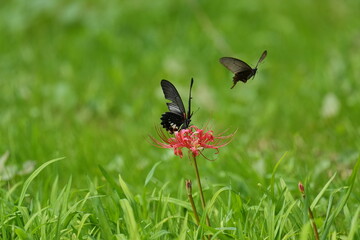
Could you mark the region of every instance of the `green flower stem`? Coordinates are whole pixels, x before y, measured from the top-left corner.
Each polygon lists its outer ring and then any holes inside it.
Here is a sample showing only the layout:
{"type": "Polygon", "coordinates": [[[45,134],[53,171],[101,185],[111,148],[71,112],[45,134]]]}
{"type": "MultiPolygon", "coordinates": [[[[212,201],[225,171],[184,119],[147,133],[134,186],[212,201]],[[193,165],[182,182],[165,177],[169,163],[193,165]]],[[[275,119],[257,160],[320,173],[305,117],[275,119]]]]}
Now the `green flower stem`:
{"type": "Polygon", "coordinates": [[[316,223],[314,218],[313,213],[310,207],[310,205],[308,209],[310,220],[311,218],[311,222],[313,227],[314,235],[316,240],[319,240],[319,236],[316,223]]]}
{"type": "Polygon", "coordinates": [[[185,182],[187,193],[192,209],[194,213],[195,219],[198,226],[200,225],[200,221],[196,208],[193,198],[192,193],[192,185],[191,180],[186,180],[185,182]]]}
{"type": "MultiPolygon", "coordinates": [[[[205,211],[206,203],[205,204],[205,199],[203,193],[200,177],[197,164],[196,158],[197,157],[193,156],[194,168],[195,168],[196,176],[200,192],[200,197],[202,205],[203,210],[205,211]]],[[[210,221],[207,215],[206,216],[206,222],[207,226],[211,227],[210,226],[210,221]]]]}
{"type": "MultiPolygon", "coordinates": [[[[311,209],[309,205],[308,210],[308,212],[311,223],[313,228],[314,234],[316,240],[319,240],[319,234],[317,228],[317,227],[312,210],[311,209]]],[[[304,184],[303,186],[302,182],[299,182],[298,187],[301,193],[304,200],[304,204],[306,199],[304,184]]]]}

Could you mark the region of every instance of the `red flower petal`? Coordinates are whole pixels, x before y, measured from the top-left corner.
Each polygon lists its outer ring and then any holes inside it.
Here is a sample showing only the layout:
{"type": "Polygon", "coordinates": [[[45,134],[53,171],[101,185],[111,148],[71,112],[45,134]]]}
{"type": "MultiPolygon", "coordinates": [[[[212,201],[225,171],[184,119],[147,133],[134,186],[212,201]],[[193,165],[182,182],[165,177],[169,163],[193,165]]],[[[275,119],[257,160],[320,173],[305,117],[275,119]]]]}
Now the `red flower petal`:
{"type": "Polygon", "coordinates": [[[214,135],[213,131],[206,131],[195,126],[191,126],[187,129],[183,129],[179,131],[174,133],[174,137],[167,136],[164,132],[158,129],[158,134],[161,140],[161,142],[153,137],[150,137],[154,145],[161,148],[173,148],[175,156],[183,157],[182,149],[187,148],[191,152],[194,157],[200,155],[203,150],[208,148],[217,150],[216,153],[219,153],[219,148],[224,146],[228,144],[235,133],[225,136],[220,135],[216,136],[214,135]]]}

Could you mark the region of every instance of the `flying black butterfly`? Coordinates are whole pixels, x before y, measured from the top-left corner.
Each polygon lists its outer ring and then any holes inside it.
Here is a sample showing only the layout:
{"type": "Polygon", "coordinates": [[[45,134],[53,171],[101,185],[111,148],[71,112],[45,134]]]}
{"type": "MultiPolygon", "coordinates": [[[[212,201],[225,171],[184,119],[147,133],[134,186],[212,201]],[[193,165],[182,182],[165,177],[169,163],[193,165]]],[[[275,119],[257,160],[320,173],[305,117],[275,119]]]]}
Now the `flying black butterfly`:
{"type": "Polygon", "coordinates": [[[167,103],[168,108],[170,112],[165,112],[160,119],[161,119],[161,124],[168,132],[173,133],[179,130],[188,128],[191,121],[191,115],[192,117],[191,108],[191,92],[193,84],[193,79],[191,79],[190,89],[189,94],[189,101],[188,112],[186,113],[182,100],[177,90],[174,85],[170,82],[166,80],[161,80],[161,85],[165,98],[171,101],[167,103]]]}
{"type": "Polygon", "coordinates": [[[231,89],[236,85],[238,81],[241,81],[245,83],[252,77],[255,77],[255,75],[257,71],[258,64],[262,62],[265,58],[267,55],[267,51],[265,50],[262,54],[256,65],[257,66],[253,69],[246,63],[243,61],[235,58],[229,57],[223,57],[219,59],[220,63],[221,63],[232,72],[235,74],[233,78],[233,83],[234,83],[231,89]]]}

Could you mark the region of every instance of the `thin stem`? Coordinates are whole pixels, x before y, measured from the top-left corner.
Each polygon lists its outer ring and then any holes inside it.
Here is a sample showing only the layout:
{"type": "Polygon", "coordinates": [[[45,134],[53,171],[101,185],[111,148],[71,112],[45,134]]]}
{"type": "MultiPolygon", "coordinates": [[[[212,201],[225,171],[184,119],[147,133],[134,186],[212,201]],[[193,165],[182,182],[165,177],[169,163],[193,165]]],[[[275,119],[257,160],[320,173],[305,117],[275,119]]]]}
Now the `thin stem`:
{"type": "Polygon", "coordinates": [[[192,193],[192,185],[191,180],[186,180],[185,183],[186,188],[188,197],[193,210],[196,222],[198,226],[200,225],[200,221],[196,208],[193,198],[192,193]]]}
{"type": "MultiPolygon", "coordinates": [[[[206,205],[205,199],[203,193],[200,177],[197,164],[196,158],[197,157],[193,156],[194,167],[195,169],[197,181],[199,187],[200,193],[200,197],[202,205],[203,210],[205,211],[206,205]]],[[[211,227],[210,226],[210,221],[206,213],[206,222],[207,226],[211,227]]]]}
{"type": "MultiPolygon", "coordinates": [[[[311,223],[313,228],[314,234],[316,240],[319,240],[319,236],[316,223],[314,217],[313,213],[309,205],[308,208],[308,212],[311,223]]],[[[306,200],[305,189],[303,184],[300,182],[299,181],[298,187],[301,193],[305,203],[306,200]]]]}
{"type": "Polygon", "coordinates": [[[319,240],[319,236],[316,223],[315,224],[315,220],[311,209],[309,205],[309,208],[308,209],[310,220],[311,218],[311,222],[312,224],[315,237],[316,240],[319,240]]]}

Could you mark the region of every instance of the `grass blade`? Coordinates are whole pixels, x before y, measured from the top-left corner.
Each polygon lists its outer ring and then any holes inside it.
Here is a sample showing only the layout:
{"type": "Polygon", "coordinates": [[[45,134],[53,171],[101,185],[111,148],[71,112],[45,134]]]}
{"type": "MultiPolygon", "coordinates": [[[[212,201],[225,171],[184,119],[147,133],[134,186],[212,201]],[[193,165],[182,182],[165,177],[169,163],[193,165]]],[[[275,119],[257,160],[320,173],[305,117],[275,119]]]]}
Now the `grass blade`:
{"type": "Polygon", "coordinates": [[[65,158],[63,157],[61,158],[59,158],[48,161],[43,164],[37,169],[33,172],[25,182],[19,198],[18,207],[20,207],[21,206],[25,196],[27,190],[31,183],[41,171],[49,165],[53,163],[61,160],[65,158]]]}
{"type": "Polygon", "coordinates": [[[337,206],[334,210],[334,211],[330,216],[328,220],[324,225],[325,225],[324,230],[322,233],[322,237],[321,238],[322,240],[326,239],[331,227],[334,220],[337,216],[340,213],[347,202],[349,198],[355,183],[356,177],[360,167],[360,157],[359,157],[356,163],[349,180],[349,185],[348,189],[346,193],[342,198],[337,206]]]}
{"type": "Polygon", "coordinates": [[[334,179],[336,175],[336,172],[325,185],[319,193],[315,198],[312,203],[310,207],[312,209],[314,209],[316,205],[319,201],[325,192],[328,188],[331,183],[334,179]]]}
{"type": "Polygon", "coordinates": [[[129,239],[132,240],[136,240],[141,239],[139,233],[137,223],[135,219],[133,210],[128,199],[121,199],[120,202],[121,208],[123,209],[124,213],[124,217],[127,228],[129,235],[129,239]]]}
{"type": "Polygon", "coordinates": [[[124,198],[125,196],[122,190],[119,186],[114,180],[102,166],[99,166],[99,168],[101,171],[103,175],[108,182],[111,186],[117,193],[119,197],[120,198],[124,198]]]}
{"type": "Polygon", "coordinates": [[[274,197],[274,190],[275,178],[275,174],[279,166],[283,160],[286,156],[288,152],[285,152],[280,159],[276,164],[274,168],[272,173],[271,182],[270,184],[272,197],[274,197]]]}
{"type": "Polygon", "coordinates": [[[131,202],[135,201],[134,200],[133,194],[130,191],[127,185],[123,179],[122,178],[120,174],[119,177],[119,182],[122,189],[127,199],[131,202]]]}
{"type": "Polygon", "coordinates": [[[154,164],[154,165],[148,174],[146,178],[144,186],[146,186],[153,176],[154,173],[157,167],[161,162],[160,161],[154,164]]]}
{"type": "Polygon", "coordinates": [[[356,211],[352,219],[351,224],[350,230],[349,233],[347,240],[351,240],[354,239],[355,234],[357,231],[359,227],[358,218],[359,220],[360,206],[356,211]]]}

